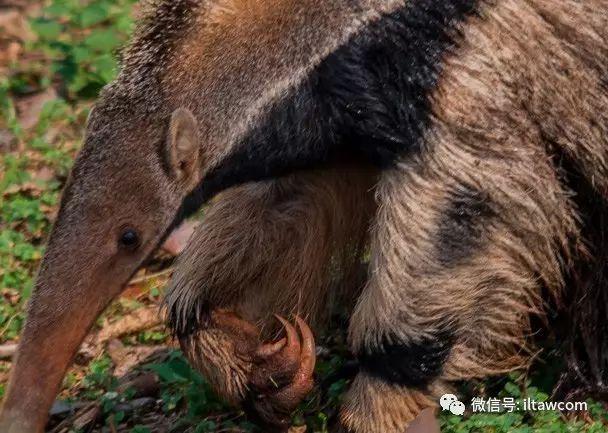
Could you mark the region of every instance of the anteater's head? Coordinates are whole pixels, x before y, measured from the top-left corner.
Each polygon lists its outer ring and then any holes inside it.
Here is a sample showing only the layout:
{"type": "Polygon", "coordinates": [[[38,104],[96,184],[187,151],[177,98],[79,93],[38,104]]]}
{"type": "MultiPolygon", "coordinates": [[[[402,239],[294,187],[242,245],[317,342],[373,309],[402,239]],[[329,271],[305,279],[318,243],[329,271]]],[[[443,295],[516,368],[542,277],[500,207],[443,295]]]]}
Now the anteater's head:
{"type": "Polygon", "coordinates": [[[141,25],[132,42],[123,54],[122,66],[118,78],[103,90],[89,117],[84,142],[64,190],[57,219],[51,233],[36,281],[0,418],[0,431],[14,433],[42,432],[51,406],[66,370],[84,337],[100,313],[123,288],[145,260],[150,256],[179,219],[184,199],[202,177],[203,153],[197,121],[191,111],[169,97],[175,88],[188,90],[187,84],[161,83],[170,62],[170,53],[186,32],[188,20],[197,16],[197,1],[163,1],[141,25]]]}
{"type": "MultiPolygon", "coordinates": [[[[190,111],[178,108],[168,112],[161,110],[147,110],[140,103],[131,105],[108,88],[90,115],[85,141],[64,191],[58,218],[52,231],[30,303],[28,315],[12,377],[11,390],[5,406],[5,412],[14,411],[14,419],[27,415],[25,422],[35,421],[37,431],[43,421],[33,419],[32,415],[44,414],[52,401],[68,364],[94,320],[104,308],[121,290],[142,263],[156,248],[178,217],[183,198],[195,187],[200,175],[200,148],[195,120],[190,111]]],[[[14,431],[32,431],[29,426],[14,431]]]]}

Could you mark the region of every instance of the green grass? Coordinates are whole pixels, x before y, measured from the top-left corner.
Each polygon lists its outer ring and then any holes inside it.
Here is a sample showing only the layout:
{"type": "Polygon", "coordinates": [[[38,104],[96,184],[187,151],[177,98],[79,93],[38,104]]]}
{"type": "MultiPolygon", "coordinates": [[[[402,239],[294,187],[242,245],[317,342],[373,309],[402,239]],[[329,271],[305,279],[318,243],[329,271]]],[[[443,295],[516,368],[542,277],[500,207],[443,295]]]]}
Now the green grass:
{"type": "MultiPolygon", "coordinates": [[[[35,271],[44,252],[44,245],[59,198],[60,191],[67,177],[74,156],[79,147],[89,107],[101,88],[115,76],[117,51],[127,39],[133,25],[130,13],[134,0],[53,0],[46,2],[40,15],[31,19],[31,27],[38,40],[26,43],[24,60],[12,66],[10,76],[0,78],[0,127],[11,132],[17,140],[20,150],[0,155],[0,296],[0,342],[15,340],[23,324],[25,303],[31,294],[35,271]],[[45,103],[35,127],[25,130],[16,116],[15,101],[24,96],[40,92],[50,87],[57,89],[58,97],[45,103]]],[[[220,430],[255,431],[240,412],[226,407],[213,393],[204,378],[190,368],[177,350],[165,361],[143,367],[158,374],[161,384],[160,417],[180,413],[172,422],[172,431],[212,432],[220,430]]],[[[568,419],[556,412],[535,413],[469,414],[463,418],[441,414],[443,431],[449,433],[594,433],[606,431],[605,424],[608,414],[601,405],[591,402],[590,421],[568,419]]],[[[325,384],[304,403],[295,415],[296,423],[308,426],[308,432],[327,432],[329,419],[333,417],[348,384],[346,380],[329,380],[345,361],[344,341],[334,336],[328,344],[334,354],[320,359],[317,367],[318,381],[325,384]]],[[[102,401],[104,424],[115,425],[128,421],[128,415],[119,408],[133,397],[128,390],[120,395],[116,390],[117,382],[112,373],[112,360],[105,354],[90,363],[83,378],[72,370],[64,382],[66,389],[75,388],[77,393],[70,398],[102,401]]],[[[533,383],[514,376],[502,379],[503,385],[495,396],[546,398],[546,390],[541,390],[533,383]]],[[[166,340],[166,332],[153,330],[125,339],[126,344],[155,344],[166,340]]],[[[126,310],[137,307],[136,302],[122,301],[109,308],[107,315],[121,315],[126,310]]],[[[150,299],[158,299],[162,289],[153,284],[147,289],[150,299]]],[[[133,425],[132,433],[150,432],[145,425],[133,425]]],[[[483,396],[485,386],[481,384],[473,390],[483,396]]],[[[8,369],[8,363],[0,363],[0,374],[8,369]]],[[[0,383],[0,396],[4,385],[0,383]]]]}
{"type": "MultiPolygon", "coordinates": [[[[536,402],[549,402],[549,396],[547,392],[534,385],[534,381],[514,373],[503,379],[504,385],[497,390],[493,389],[491,395],[484,395],[485,382],[472,391],[465,392],[468,398],[461,399],[467,405],[469,412],[463,417],[451,415],[447,411],[441,414],[442,433],[597,433],[607,431],[608,412],[599,404],[591,400],[587,401],[589,412],[585,417],[567,417],[558,411],[543,411],[519,410],[511,412],[505,411],[498,413],[471,413],[470,396],[478,397],[509,398],[519,401],[528,398],[536,402]]],[[[541,373],[538,379],[544,379],[541,373]]]]}

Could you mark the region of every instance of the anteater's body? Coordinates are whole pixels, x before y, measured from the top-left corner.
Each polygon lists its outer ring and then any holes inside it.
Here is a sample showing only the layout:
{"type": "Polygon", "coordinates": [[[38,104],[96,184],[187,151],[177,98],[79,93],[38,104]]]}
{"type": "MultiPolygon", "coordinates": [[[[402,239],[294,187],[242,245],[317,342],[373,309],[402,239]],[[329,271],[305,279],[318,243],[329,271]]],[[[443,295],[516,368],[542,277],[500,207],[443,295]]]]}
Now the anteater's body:
{"type": "Polygon", "coordinates": [[[581,298],[594,301],[574,307],[585,317],[570,323],[571,329],[581,329],[591,350],[576,346],[576,354],[595,364],[593,383],[600,385],[604,368],[604,261],[607,252],[603,224],[608,183],[608,124],[604,110],[608,101],[608,0],[447,1],[437,0],[181,0],[156,3],[125,55],[120,76],[104,92],[90,119],[86,144],[76,164],[41,272],[2,420],[16,432],[36,431],[73,350],[93,319],[188,207],[196,207],[232,186],[211,203],[205,219],[179,263],[168,298],[171,323],[189,355],[230,401],[248,401],[253,364],[208,317],[211,311],[228,308],[253,321],[286,310],[313,319],[323,308],[337,277],[352,276],[359,251],[370,251],[366,285],[357,290],[349,327],[349,342],[362,367],[348,392],[341,413],[342,428],[357,433],[400,433],[422,408],[432,406],[451,381],[489,375],[526,365],[533,351],[527,338],[531,331],[531,315],[543,315],[547,302],[567,309],[581,298]],[[37,383],[40,373],[27,362],[36,357],[49,358],[42,402],[19,394],[19,388],[37,383]],[[100,241],[67,264],[63,252],[94,233],[100,241]],[[36,348],[46,337],[69,341],[69,354],[56,356],[48,346],[36,348]],[[86,299],[72,301],[105,282],[104,268],[113,268],[115,282],[86,299]],[[132,236],[131,227],[142,240],[126,254],[121,247],[132,236]],[[120,233],[121,248],[113,249],[112,233],[120,233]],[[23,407],[31,407],[39,415],[27,419],[23,407]],[[77,282],[67,291],[64,274],[77,282]],[[74,331],[68,324],[74,320],[84,325],[74,331]]]}
{"type": "MultiPolygon", "coordinates": [[[[595,301],[597,310],[584,312],[592,316],[603,312],[602,263],[605,253],[601,225],[607,183],[606,60],[608,53],[608,2],[468,2],[412,1],[373,21],[323,61],[259,125],[248,148],[273,142],[286,152],[321,143],[335,146],[336,160],[358,152],[377,169],[334,176],[331,171],[317,172],[314,179],[325,188],[317,192],[306,175],[242,187],[219,197],[180,262],[169,297],[177,327],[189,321],[183,310],[195,310],[205,303],[227,307],[253,317],[286,309],[311,316],[328,300],[335,272],[326,256],[346,258],[356,242],[369,236],[369,275],[350,320],[349,338],[362,367],[347,396],[342,413],[343,424],[355,432],[398,432],[424,407],[435,403],[449,381],[484,376],[524,366],[532,355],[530,314],[543,313],[546,303],[567,305],[576,300],[574,281],[595,301]],[[368,179],[368,189],[338,180],[355,176],[368,179]],[[290,182],[299,185],[286,196],[282,191],[290,182]]],[[[217,387],[231,399],[246,398],[247,364],[224,367],[224,355],[198,349],[199,367],[206,371],[224,368],[217,387]]],[[[588,324],[585,332],[598,332],[587,343],[600,354],[603,348],[602,331],[588,324]]],[[[282,156],[276,166],[326,156],[312,151],[309,155],[282,156]]],[[[254,166],[265,171],[276,163],[260,158],[254,166]]],[[[233,158],[227,170],[233,174],[244,158],[233,158]]],[[[213,345],[215,340],[198,337],[197,346],[213,345]]],[[[353,275],[347,267],[341,268],[344,276],[353,275]]]]}

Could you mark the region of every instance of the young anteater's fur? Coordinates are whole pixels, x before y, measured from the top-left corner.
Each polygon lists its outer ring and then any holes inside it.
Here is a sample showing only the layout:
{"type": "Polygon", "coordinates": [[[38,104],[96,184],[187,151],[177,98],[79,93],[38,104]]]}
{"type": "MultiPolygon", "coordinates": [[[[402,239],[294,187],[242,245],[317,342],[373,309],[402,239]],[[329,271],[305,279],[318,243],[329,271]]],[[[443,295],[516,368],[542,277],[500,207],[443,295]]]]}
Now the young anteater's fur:
{"type": "Polygon", "coordinates": [[[217,195],[179,263],[166,300],[170,323],[192,363],[204,371],[224,398],[252,409],[263,420],[284,429],[290,411],[310,388],[313,357],[309,329],[298,319],[302,336],[301,361],[284,354],[299,346],[294,328],[286,324],[287,338],[274,345],[258,346],[256,321],[269,336],[270,313],[296,313],[314,324],[343,288],[350,288],[349,343],[361,366],[341,407],[340,429],[357,433],[401,433],[422,409],[433,406],[452,381],[505,372],[528,364],[533,354],[531,316],[545,317],[545,303],[561,306],[571,325],[570,369],[559,385],[563,391],[582,380],[585,392],[605,393],[606,350],[605,221],[608,184],[608,125],[604,109],[608,103],[608,0],[159,0],[153,4],[125,55],[119,78],[104,90],[89,120],[86,142],[72,173],[39,275],[0,422],[0,431],[39,433],[65,368],[95,317],[183,215],[217,195]],[[368,248],[370,259],[365,285],[354,284],[360,253],[368,248]],[[76,244],[81,251],[75,258],[67,256],[76,244]]]}

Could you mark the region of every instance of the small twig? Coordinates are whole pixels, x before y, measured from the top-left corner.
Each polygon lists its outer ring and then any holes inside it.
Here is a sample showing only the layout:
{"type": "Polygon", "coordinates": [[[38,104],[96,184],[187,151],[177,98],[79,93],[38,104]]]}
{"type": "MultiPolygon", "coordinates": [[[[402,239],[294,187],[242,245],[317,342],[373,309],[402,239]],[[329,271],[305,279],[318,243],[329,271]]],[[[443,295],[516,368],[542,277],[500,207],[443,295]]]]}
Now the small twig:
{"type": "Polygon", "coordinates": [[[110,429],[112,433],[117,433],[116,426],[115,428],[114,422],[111,418],[110,423],[110,429]]]}
{"type": "Polygon", "coordinates": [[[0,360],[7,360],[11,359],[16,352],[17,350],[18,345],[14,343],[12,343],[8,344],[0,345],[0,360]]]}
{"type": "Polygon", "coordinates": [[[157,306],[151,306],[138,309],[123,317],[115,322],[108,325],[99,331],[95,339],[96,344],[101,344],[115,338],[149,329],[162,323],[162,319],[157,306]]]}
{"type": "Polygon", "coordinates": [[[0,332],[0,338],[2,338],[8,329],[12,322],[18,315],[20,313],[15,313],[17,314],[13,314],[9,319],[6,324],[0,332]]]}
{"type": "Polygon", "coordinates": [[[70,426],[80,429],[85,427],[97,419],[101,411],[101,407],[100,403],[94,402],[84,406],[71,416],[65,419],[49,432],[52,433],[61,433],[69,431],[70,426]]]}
{"type": "Polygon", "coordinates": [[[90,335],[80,348],[79,355],[85,359],[89,359],[94,358],[102,352],[104,344],[109,341],[126,335],[135,333],[152,328],[162,323],[162,319],[157,306],[139,308],[113,323],[107,325],[96,334],[90,335]]]}
{"type": "Polygon", "coordinates": [[[129,285],[133,285],[142,283],[150,280],[156,278],[167,275],[169,275],[174,271],[174,267],[170,267],[161,271],[153,273],[143,275],[139,277],[133,278],[129,283],[129,285]]]}

